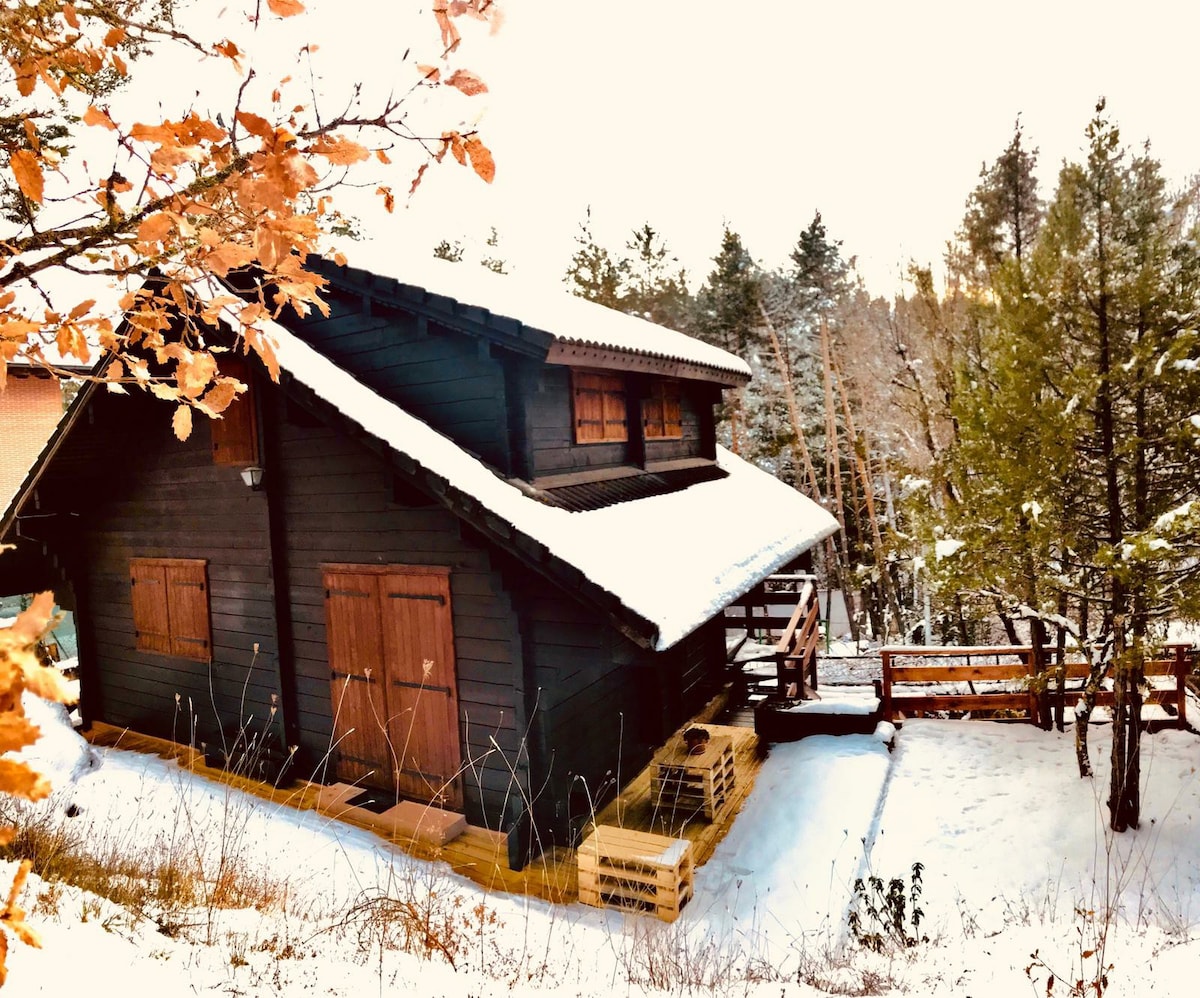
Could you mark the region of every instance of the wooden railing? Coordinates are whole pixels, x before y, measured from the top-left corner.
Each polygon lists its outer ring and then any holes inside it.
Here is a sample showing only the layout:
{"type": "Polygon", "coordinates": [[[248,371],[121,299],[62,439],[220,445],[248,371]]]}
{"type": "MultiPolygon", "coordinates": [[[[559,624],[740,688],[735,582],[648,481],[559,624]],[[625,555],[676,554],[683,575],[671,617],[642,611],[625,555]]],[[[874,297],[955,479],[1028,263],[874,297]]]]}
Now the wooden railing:
{"type": "Polygon", "coordinates": [[[811,580],[805,582],[793,613],[775,649],[779,693],[786,699],[807,699],[816,698],[817,677],[816,660],[821,635],[819,605],[814,584],[811,580]]]}
{"type": "Polygon", "coordinates": [[[745,629],[748,636],[774,644],[790,623],[802,590],[807,583],[815,586],[815,577],[808,575],[774,575],[731,602],[725,609],[725,623],[728,630],[745,629]]]}
{"type": "MultiPolygon", "coordinates": [[[[889,646],[882,649],[881,709],[885,720],[937,711],[1023,711],[1032,719],[1038,717],[1039,705],[1032,660],[1032,646],[947,647],[889,646]],[[966,683],[970,691],[966,693],[930,692],[927,683],[966,683]],[[896,664],[915,659],[952,658],[966,660],[956,664],[896,664]],[[980,692],[974,688],[976,682],[992,685],[991,691],[980,692]],[[1019,682],[1021,689],[1004,689],[1004,683],[1019,682]]],[[[1168,686],[1152,687],[1145,692],[1144,703],[1162,705],[1174,713],[1180,728],[1186,726],[1186,679],[1191,667],[1191,646],[1187,644],[1165,645],[1170,657],[1145,661],[1146,679],[1169,677],[1173,682],[1168,686]]],[[[1066,681],[1085,679],[1089,673],[1087,663],[1079,659],[1063,663],[1066,681]]],[[[1050,664],[1042,674],[1048,684],[1044,694],[1054,706],[1060,694],[1055,686],[1057,665],[1050,664]]],[[[1114,698],[1111,690],[1099,690],[1096,701],[1098,706],[1111,706],[1114,698]]],[[[1079,685],[1063,691],[1064,701],[1079,697],[1079,685]]]]}
{"type": "Polygon", "coordinates": [[[818,596],[815,577],[807,575],[782,575],[768,577],[772,587],[761,584],[726,607],[725,620],[727,629],[745,629],[747,635],[774,646],[773,658],[777,669],[777,695],[789,699],[816,697],[817,680],[817,652],[822,638],[818,596]]]}

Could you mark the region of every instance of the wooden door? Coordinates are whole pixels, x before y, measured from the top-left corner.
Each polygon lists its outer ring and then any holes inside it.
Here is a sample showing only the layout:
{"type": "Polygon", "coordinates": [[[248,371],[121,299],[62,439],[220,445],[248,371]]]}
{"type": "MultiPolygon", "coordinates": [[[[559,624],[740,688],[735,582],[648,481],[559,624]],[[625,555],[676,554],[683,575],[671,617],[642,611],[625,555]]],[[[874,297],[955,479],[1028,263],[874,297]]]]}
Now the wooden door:
{"type": "Polygon", "coordinates": [[[340,779],[366,782],[391,790],[401,796],[454,808],[462,807],[459,725],[448,569],[419,566],[329,566],[324,575],[337,756],[336,772],[340,779]]]}
{"type": "Polygon", "coordinates": [[[379,577],[343,571],[327,571],[324,575],[328,655],[331,672],[335,772],[338,778],[346,782],[363,783],[389,789],[393,780],[388,735],[385,670],[379,621],[379,577]]]}
{"type": "Polygon", "coordinates": [[[381,596],[385,657],[388,664],[389,731],[397,768],[395,780],[399,794],[416,799],[444,802],[447,807],[461,807],[459,768],[461,763],[456,682],[448,574],[407,572],[384,575],[381,596]]]}

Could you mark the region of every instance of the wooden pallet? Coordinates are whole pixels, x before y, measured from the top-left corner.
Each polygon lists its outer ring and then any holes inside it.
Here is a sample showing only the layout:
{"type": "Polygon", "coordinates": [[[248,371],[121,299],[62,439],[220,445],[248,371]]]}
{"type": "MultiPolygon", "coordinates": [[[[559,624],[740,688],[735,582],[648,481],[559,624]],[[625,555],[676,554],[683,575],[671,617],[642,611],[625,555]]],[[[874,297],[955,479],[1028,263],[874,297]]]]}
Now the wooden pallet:
{"type": "Polygon", "coordinates": [[[613,907],[655,915],[664,921],[673,922],[692,896],[694,888],[694,863],[690,841],[600,824],[581,844],[577,852],[579,895],[580,902],[597,907],[613,907]]]}
{"type": "Polygon", "coordinates": [[[726,735],[711,738],[705,751],[698,755],[689,755],[684,746],[673,746],[673,750],[655,763],[651,776],[651,795],[655,808],[676,812],[702,813],[711,822],[719,817],[731,800],[731,794],[736,782],[732,739],[726,735]]]}

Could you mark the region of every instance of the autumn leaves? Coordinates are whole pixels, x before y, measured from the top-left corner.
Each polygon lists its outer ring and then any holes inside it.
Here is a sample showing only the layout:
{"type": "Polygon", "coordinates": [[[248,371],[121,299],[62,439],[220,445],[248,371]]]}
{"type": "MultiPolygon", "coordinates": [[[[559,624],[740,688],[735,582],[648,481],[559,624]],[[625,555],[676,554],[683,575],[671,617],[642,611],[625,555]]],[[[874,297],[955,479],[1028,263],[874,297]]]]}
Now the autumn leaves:
{"type": "MultiPolygon", "coordinates": [[[[269,343],[254,324],[291,306],[300,314],[321,307],[321,280],[302,266],[328,228],[340,219],[332,202],[335,189],[369,161],[386,168],[397,138],[410,142],[425,156],[410,187],[414,192],[429,165],[450,157],[490,184],[496,171],[491,152],[473,130],[446,130],[423,137],[409,129],[403,97],[389,97],[368,114],[349,102],[341,114],[323,118],[312,99],[293,103],[285,77],[266,99],[255,104],[251,55],[229,38],[210,41],[163,18],[157,4],[108,0],[69,3],[44,0],[28,16],[0,11],[0,68],[7,67],[8,94],[0,76],[0,165],[6,158],[18,225],[0,241],[0,382],[10,361],[32,362],[62,374],[61,362],[92,362],[97,347],[111,359],[104,378],[116,392],[135,386],[178,404],[173,426],[181,437],[189,433],[193,410],[218,416],[241,386],[221,379],[213,354],[214,298],[231,301],[219,283],[233,272],[255,275],[246,300],[235,300],[244,339],[238,347],[255,351],[273,368],[269,343]],[[108,98],[140,55],[176,46],[217,58],[241,75],[224,115],[197,111],[149,120],[124,120],[108,98]],[[94,294],[59,303],[44,285],[48,272],[65,270],[87,276],[103,275],[128,287],[119,316],[95,307],[94,294]],[[75,144],[111,150],[92,159],[115,163],[100,169],[63,156],[75,144]],[[204,304],[187,290],[198,283],[209,285],[204,304]],[[48,141],[50,120],[59,122],[59,142],[48,141]],[[63,117],[64,99],[79,110],[63,117]]],[[[488,92],[483,80],[466,68],[445,65],[462,40],[456,21],[466,16],[495,24],[498,12],[491,0],[436,0],[431,8],[442,41],[441,65],[415,65],[420,87],[446,87],[470,98],[488,92]]],[[[289,18],[305,12],[299,0],[267,0],[265,10],[255,6],[248,16],[289,18]]],[[[387,212],[395,206],[390,184],[375,187],[387,212]]]]}

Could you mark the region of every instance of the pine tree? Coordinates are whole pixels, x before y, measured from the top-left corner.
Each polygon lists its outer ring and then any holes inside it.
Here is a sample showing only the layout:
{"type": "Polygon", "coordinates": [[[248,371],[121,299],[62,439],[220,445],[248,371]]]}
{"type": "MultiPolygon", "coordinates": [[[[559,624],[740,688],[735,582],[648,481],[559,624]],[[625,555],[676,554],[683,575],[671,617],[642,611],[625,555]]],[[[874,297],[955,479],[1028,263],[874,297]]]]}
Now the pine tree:
{"type": "MultiPolygon", "coordinates": [[[[701,338],[745,359],[756,374],[761,367],[759,356],[762,340],[761,300],[763,275],[735,231],[726,226],[723,231],[720,252],[713,258],[714,268],[696,295],[695,314],[695,332],[701,338]]],[[[729,427],[731,447],[735,453],[747,452],[751,457],[762,439],[761,432],[753,432],[753,426],[765,403],[761,395],[763,380],[755,376],[748,388],[732,393],[721,414],[729,427]]]]}
{"type": "Polygon", "coordinates": [[[969,198],[960,237],[966,251],[966,260],[976,269],[988,274],[1002,262],[1010,257],[1020,264],[1032,245],[1043,214],[1043,207],[1038,195],[1038,184],[1035,174],[1038,149],[1028,150],[1022,145],[1023,131],[1018,118],[1010,144],[989,168],[986,164],[980,174],[981,180],[969,198]]]}
{"type": "Polygon", "coordinates": [[[691,313],[691,298],[687,288],[686,273],[661,236],[647,221],[632,233],[624,248],[632,255],[623,259],[618,265],[624,277],[621,309],[669,328],[686,331],[691,313]]]}
{"type": "Polygon", "coordinates": [[[608,250],[597,243],[591,229],[591,209],[589,205],[575,240],[577,247],[568,266],[564,281],[571,293],[590,301],[616,309],[621,309],[623,283],[628,265],[623,261],[614,260],[608,250]]]}
{"type": "Polygon", "coordinates": [[[1200,255],[1196,247],[1196,192],[1169,196],[1157,162],[1147,153],[1129,154],[1100,102],[1087,131],[1087,162],[1063,166],[1055,196],[1030,252],[992,263],[991,322],[982,329],[976,366],[964,368],[954,411],[960,427],[950,469],[963,501],[946,509],[943,538],[962,544],[940,567],[946,585],[1002,600],[1023,616],[1067,630],[1093,665],[1076,719],[1076,749],[1081,775],[1091,775],[1085,732],[1096,692],[1103,679],[1112,678],[1115,696],[1109,824],[1115,831],[1138,826],[1143,664],[1154,640],[1156,623],[1173,612],[1195,613],[1200,537],[1200,483],[1191,466],[1198,433],[1188,418],[1200,408],[1195,325],[1200,316],[1200,255]]]}

